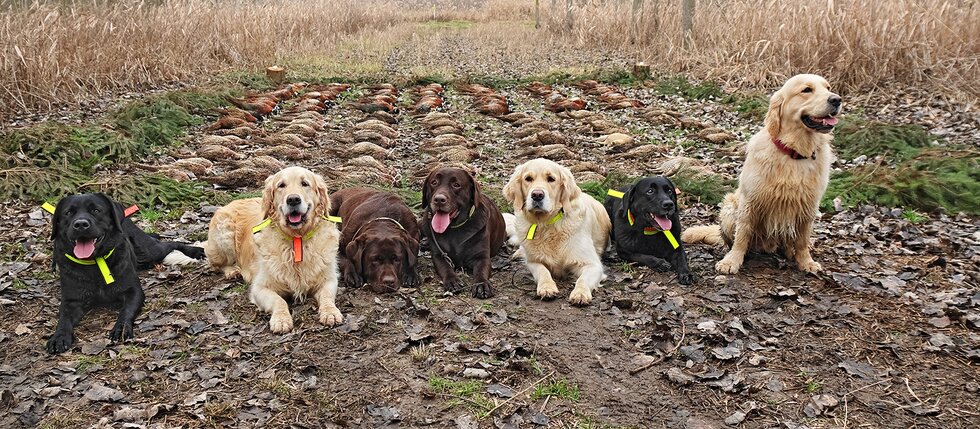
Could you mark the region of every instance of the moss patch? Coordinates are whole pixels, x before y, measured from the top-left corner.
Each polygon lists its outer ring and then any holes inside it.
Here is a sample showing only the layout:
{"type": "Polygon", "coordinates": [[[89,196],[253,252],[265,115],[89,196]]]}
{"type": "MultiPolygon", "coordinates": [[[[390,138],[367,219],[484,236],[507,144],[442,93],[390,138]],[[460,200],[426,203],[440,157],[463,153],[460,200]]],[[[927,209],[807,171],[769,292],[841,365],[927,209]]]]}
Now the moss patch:
{"type": "Polygon", "coordinates": [[[841,124],[835,132],[835,139],[833,144],[837,150],[840,157],[849,160],[864,155],[870,158],[881,155],[891,164],[905,161],[915,156],[923,149],[931,146],[935,139],[922,128],[914,125],[897,125],[875,121],[869,121],[853,116],[841,117],[841,124]]]}
{"type": "Polygon", "coordinates": [[[680,96],[685,98],[698,100],[715,99],[721,99],[724,95],[720,86],[715,83],[708,81],[704,81],[697,83],[693,83],[683,76],[679,75],[665,78],[658,81],[654,89],[661,94],[680,96]]]}

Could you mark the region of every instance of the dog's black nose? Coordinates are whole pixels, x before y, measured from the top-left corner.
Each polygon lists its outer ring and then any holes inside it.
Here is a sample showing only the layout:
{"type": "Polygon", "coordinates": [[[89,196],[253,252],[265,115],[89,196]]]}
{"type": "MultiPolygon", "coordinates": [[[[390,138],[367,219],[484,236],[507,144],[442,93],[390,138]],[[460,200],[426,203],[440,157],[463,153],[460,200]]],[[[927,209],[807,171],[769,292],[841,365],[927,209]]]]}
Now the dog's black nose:
{"type": "Polygon", "coordinates": [[[286,199],[286,201],[287,205],[292,206],[297,206],[301,204],[302,200],[303,199],[299,196],[294,194],[295,195],[289,195],[286,199]]]}
{"type": "Polygon", "coordinates": [[[531,199],[534,201],[542,201],[545,197],[545,195],[544,191],[540,190],[533,190],[530,195],[531,195],[531,199]]]}
{"type": "Polygon", "coordinates": [[[433,201],[437,204],[441,205],[447,203],[448,200],[446,196],[441,194],[436,194],[438,195],[433,196],[433,201]]]}
{"type": "Polygon", "coordinates": [[[676,204],[672,201],[663,201],[662,206],[663,210],[673,210],[676,204]]]}
{"type": "Polygon", "coordinates": [[[839,107],[842,103],[842,98],[837,95],[833,95],[828,98],[828,103],[835,107],[839,107]]]}
{"type": "Polygon", "coordinates": [[[76,219],[72,224],[73,229],[80,231],[87,230],[91,225],[90,221],[89,221],[85,219],[76,219]]]}

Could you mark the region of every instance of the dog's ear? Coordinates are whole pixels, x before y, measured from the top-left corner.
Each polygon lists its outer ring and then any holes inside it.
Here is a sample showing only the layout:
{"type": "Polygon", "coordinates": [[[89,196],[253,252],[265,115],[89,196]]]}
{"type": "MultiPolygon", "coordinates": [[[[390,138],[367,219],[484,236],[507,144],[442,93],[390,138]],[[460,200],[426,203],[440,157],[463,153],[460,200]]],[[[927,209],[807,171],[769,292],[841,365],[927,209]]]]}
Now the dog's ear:
{"type": "Polygon", "coordinates": [[[56,205],[55,210],[52,216],[52,230],[51,239],[56,240],[60,233],[60,225],[62,218],[64,215],[65,206],[68,202],[71,197],[65,197],[60,199],[56,205]]]}
{"type": "Polygon", "coordinates": [[[667,183],[670,189],[669,194],[671,198],[671,200],[675,203],[675,207],[677,205],[677,201],[678,197],[675,184],[669,179],[665,177],[664,178],[664,179],[667,183]]]}
{"type": "Polygon", "coordinates": [[[636,184],[629,186],[627,190],[625,191],[622,199],[622,203],[620,213],[622,214],[626,212],[631,206],[634,195],[634,191],[636,188],[636,184]]]}
{"type": "Polygon", "coordinates": [[[782,108],[785,98],[783,91],[781,90],[774,93],[771,98],[768,111],[764,121],[766,129],[771,139],[778,139],[781,131],[781,116],[782,108]]]}
{"type": "Polygon", "coordinates": [[[361,277],[361,273],[363,273],[363,267],[364,265],[362,260],[364,248],[358,240],[352,240],[346,246],[344,254],[348,260],[349,260],[356,271],[358,277],[361,277]]]}
{"type": "Polygon", "coordinates": [[[402,242],[402,249],[404,260],[403,270],[404,278],[408,278],[416,270],[418,251],[418,241],[411,238],[402,242]]]}
{"type": "Polygon", "coordinates": [[[274,201],[276,185],[280,177],[279,172],[265,179],[262,195],[261,207],[265,217],[270,218],[274,216],[276,212],[275,207],[275,201],[274,201]]]}
{"type": "Polygon", "coordinates": [[[423,183],[421,200],[417,208],[422,209],[428,209],[431,196],[432,192],[432,188],[430,183],[433,177],[438,169],[433,169],[428,175],[423,183]]]}
{"type": "Polygon", "coordinates": [[[505,199],[512,202],[515,212],[524,206],[526,198],[524,191],[524,187],[522,183],[525,172],[525,166],[522,164],[516,168],[509,181],[502,190],[502,194],[505,199]]]}
{"type": "Polygon", "coordinates": [[[469,171],[468,177],[469,177],[472,183],[471,192],[471,198],[474,209],[479,209],[480,205],[480,197],[482,194],[482,189],[477,179],[475,171],[469,171]]]}
{"type": "Polygon", "coordinates": [[[331,202],[329,196],[329,189],[324,179],[318,174],[313,173],[313,184],[317,197],[317,204],[314,210],[314,215],[317,219],[327,215],[331,208],[331,202]]]}
{"type": "Polygon", "coordinates": [[[568,167],[559,166],[560,186],[560,196],[559,200],[563,208],[569,206],[571,202],[581,196],[582,192],[577,184],[573,175],[568,167]]]}
{"type": "Polygon", "coordinates": [[[111,221],[113,226],[118,231],[123,231],[122,227],[122,223],[125,218],[122,206],[114,201],[106,195],[102,193],[95,193],[94,196],[102,200],[109,208],[111,221]]]}

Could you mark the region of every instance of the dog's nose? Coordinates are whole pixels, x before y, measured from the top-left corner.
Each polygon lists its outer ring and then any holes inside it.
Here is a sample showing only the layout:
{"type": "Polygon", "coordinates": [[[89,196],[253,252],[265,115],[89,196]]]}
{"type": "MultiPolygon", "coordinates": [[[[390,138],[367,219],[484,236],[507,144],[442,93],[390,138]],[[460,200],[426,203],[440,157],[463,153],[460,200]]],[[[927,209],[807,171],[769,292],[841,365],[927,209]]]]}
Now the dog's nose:
{"type": "Polygon", "coordinates": [[[80,231],[83,231],[88,229],[91,225],[91,224],[88,220],[84,219],[76,219],[72,224],[73,229],[80,231]]]}
{"type": "Polygon", "coordinates": [[[534,201],[542,201],[545,197],[545,195],[544,191],[540,190],[533,190],[530,195],[531,195],[531,199],[534,201]]]}
{"type": "Polygon", "coordinates": [[[381,285],[385,288],[391,290],[395,289],[396,285],[396,277],[392,276],[384,276],[380,281],[381,285]]]}
{"type": "Polygon", "coordinates": [[[298,195],[293,194],[295,195],[289,195],[286,199],[286,201],[287,205],[292,206],[297,206],[301,204],[302,200],[302,198],[298,195]]]}
{"type": "Polygon", "coordinates": [[[439,205],[446,204],[448,200],[446,196],[442,194],[436,194],[433,198],[434,203],[439,204],[439,205]]]}
{"type": "Polygon", "coordinates": [[[675,203],[672,201],[664,201],[662,204],[663,211],[664,210],[673,210],[675,206],[675,203]]]}
{"type": "Polygon", "coordinates": [[[837,95],[833,95],[828,98],[828,103],[835,107],[839,107],[842,103],[842,98],[837,95]]]}

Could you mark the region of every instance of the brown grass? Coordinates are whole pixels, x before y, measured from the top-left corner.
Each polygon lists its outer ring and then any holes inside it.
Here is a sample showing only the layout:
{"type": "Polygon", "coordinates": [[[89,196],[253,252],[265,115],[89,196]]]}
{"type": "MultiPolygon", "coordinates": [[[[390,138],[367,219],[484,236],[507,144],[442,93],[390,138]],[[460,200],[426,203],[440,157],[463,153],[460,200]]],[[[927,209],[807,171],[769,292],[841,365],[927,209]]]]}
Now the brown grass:
{"type": "MultiPolygon", "coordinates": [[[[542,1],[543,29],[534,31],[532,0],[367,0],[274,1],[198,0],[29,2],[0,2],[0,112],[43,110],[124,90],[136,90],[169,82],[199,80],[238,70],[254,71],[276,62],[349,76],[390,73],[386,60],[395,47],[402,47],[420,33],[443,31],[415,23],[433,20],[470,20],[484,23],[460,30],[463,43],[492,43],[491,47],[461,46],[501,55],[497,64],[529,62],[549,52],[571,70],[603,59],[582,59],[583,52],[608,51],[620,58],[644,59],[662,73],[686,73],[698,78],[718,78],[736,86],[771,87],[788,76],[803,71],[824,74],[845,90],[885,88],[892,84],[925,85],[970,98],[977,98],[980,49],[980,4],[973,0],[847,0],[807,2],[784,0],[698,0],[690,48],[682,47],[678,0],[644,0],[640,15],[632,16],[633,1],[574,1],[572,29],[566,28],[565,0],[542,1]],[[555,54],[555,47],[573,44],[572,55],[555,54]],[[357,53],[371,50],[370,63],[357,53]]],[[[444,78],[461,78],[482,66],[477,64],[466,67],[448,62],[437,67],[444,78]]],[[[432,47],[432,58],[440,57],[439,45],[432,47]]],[[[445,36],[421,38],[442,42],[445,36]]],[[[419,58],[420,69],[429,58],[419,58]]]]}

